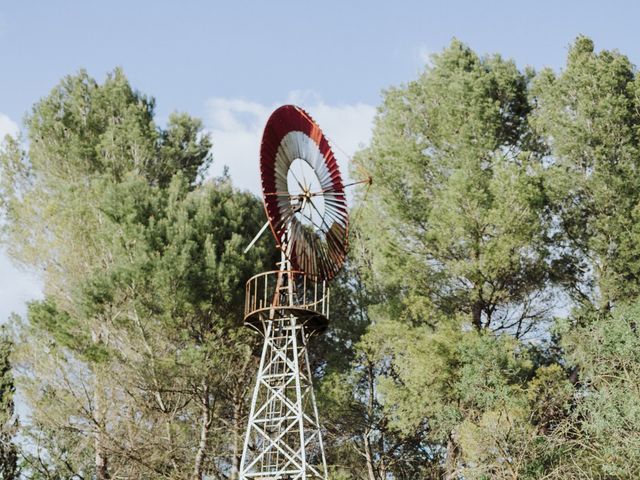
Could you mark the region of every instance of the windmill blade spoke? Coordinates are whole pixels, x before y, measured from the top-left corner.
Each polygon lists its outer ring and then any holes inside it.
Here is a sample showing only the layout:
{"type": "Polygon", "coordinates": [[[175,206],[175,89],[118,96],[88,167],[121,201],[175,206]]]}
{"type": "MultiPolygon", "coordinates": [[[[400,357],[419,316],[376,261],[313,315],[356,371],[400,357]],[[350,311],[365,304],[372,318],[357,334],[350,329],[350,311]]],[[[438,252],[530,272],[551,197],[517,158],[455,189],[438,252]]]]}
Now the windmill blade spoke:
{"type": "Polygon", "coordinates": [[[294,169],[290,169],[289,171],[291,172],[294,178],[301,190],[305,191],[305,188],[296,175],[294,169]]]}

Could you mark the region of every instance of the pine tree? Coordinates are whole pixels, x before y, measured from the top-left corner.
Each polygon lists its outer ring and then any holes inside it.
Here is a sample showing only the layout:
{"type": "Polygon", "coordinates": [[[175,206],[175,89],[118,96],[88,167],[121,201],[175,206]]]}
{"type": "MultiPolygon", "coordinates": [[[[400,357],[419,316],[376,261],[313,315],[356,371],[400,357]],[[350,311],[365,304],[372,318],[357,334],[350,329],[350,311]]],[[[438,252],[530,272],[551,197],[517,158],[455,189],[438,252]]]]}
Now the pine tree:
{"type": "Polygon", "coordinates": [[[558,242],[558,248],[573,253],[576,273],[582,273],[572,287],[573,297],[583,305],[604,312],[620,300],[625,301],[640,294],[639,262],[638,205],[640,198],[640,158],[638,100],[640,81],[628,57],[614,51],[595,52],[593,42],[585,37],[579,37],[569,51],[566,68],[557,76],[549,70],[540,72],[533,90],[536,106],[533,122],[550,147],[548,179],[549,191],[563,237],[558,242]]]}
{"type": "MultiPolygon", "coordinates": [[[[390,470],[396,478],[424,478],[440,474],[445,478],[515,478],[534,468],[543,427],[531,423],[533,385],[544,385],[550,375],[525,339],[543,332],[550,323],[555,294],[552,287],[570,275],[566,258],[554,250],[553,223],[544,174],[546,149],[531,127],[529,93],[533,72],[520,72],[513,63],[495,55],[481,58],[459,41],[453,41],[414,82],[387,91],[377,116],[371,146],[358,154],[358,159],[374,178],[358,229],[365,245],[368,286],[380,292],[367,310],[373,324],[358,345],[376,369],[375,386],[383,415],[396,438],[412,439],[432,471],[390,470]]],[[[389,447],[375,446],[378,456],[389,447]]],[[[370,479],[383,478],[374,472],[370,479]]],[[[546,354],[542,362],[551,362],[546,354]]]]}
{"type": "Polygon", "coordinates": [[[24,152],[16,142],[9,142],[2,153],[2,191],[6,234],[11,254],[22,263],[39,270],[44,279],[45,300],[30,303],[17,351],[28,372],[20,380],[33,415],[23,431],[35,447],[27,456],[27,473],[48,478],[202,478],[227,472],[238,456],[238,438],[244,419],[254,338],[240,328],[244,296],[244,282],[269,258],[260,243],[247,255],[240,254],[265,216],[259,202],[252,195],[235,191],[227,178],[203,182],[203,175],[210,163],[210,141],[200,121],[183,114],[172,114],[165,129],[154,125],[153,100],[132,89],[123,73],[117,70],[100,85],[84,72],[66,78],[35,106],[26,123],[29,147],[24,152]],[[235,426],[235,435],[224,433],[235,426]]]}
{"type": "Polygon", "coordinates": [[[566,364],[571,367],[576,390],[570,414],[560,419],[549,437],[548,457],[552,460],[546,478],[564,479],[583,478],[613,478],[630,479],[638,477],[639,426],[637,385],[640,366],[638,359],[638,298],[640,291],[638,208],[640,197],[639,77],[629,58],[617,51],[596,51],[593,41],[585,37],[578,37],[570,49],[565,67],[558,75],[546,69],[537,77],[533,91],[536,107],[532,122],[550,145],[548,184],[560,235],[557,248],[571,253],[576,276],[568,285],[576,306],[559,327],[566,364]]]}

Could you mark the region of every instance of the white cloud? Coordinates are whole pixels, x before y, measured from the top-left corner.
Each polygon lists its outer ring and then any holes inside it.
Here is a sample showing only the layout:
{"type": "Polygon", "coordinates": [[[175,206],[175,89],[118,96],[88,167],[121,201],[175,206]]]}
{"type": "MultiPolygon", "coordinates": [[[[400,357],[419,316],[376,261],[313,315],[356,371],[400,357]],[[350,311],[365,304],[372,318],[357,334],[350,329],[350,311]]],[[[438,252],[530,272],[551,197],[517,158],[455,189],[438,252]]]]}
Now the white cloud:
{"type": "Polygon", "coordinates": [[[432,60],[432,56],[435,52],[427,47],[423,45],[417,48],[417,57],[419,61],[421,66],[431,67],[433,65],[432,60]]]}
{"type": "Polygon", "coordinates": [[[18,133],[19,129],[18,125],[7,116],[7,115],[0,113],[0,143],[4,139],[5,135],[10,135],[15,137],[18,133]]]}
{"type": "Polygon", "coordinates": [[[234,185],[242,189],[247,189],[259,195],[260,191],[259,154],[262,131],[271,112],[281,104],[292,103],[301,106],[314,118],[330,141],[344,177],[348,178],[349,164],[349,157],[369,142],[376,108],[365,103],[333,105],[325,103],[316,93],[308,91],[294,91],[282,102],[269,105],[240,99],[214,98],[207,101],[207,126],[212,136],[214,163],[210,173],[215,176],[222,174],[224,166],[228,166],[234,185]]]}

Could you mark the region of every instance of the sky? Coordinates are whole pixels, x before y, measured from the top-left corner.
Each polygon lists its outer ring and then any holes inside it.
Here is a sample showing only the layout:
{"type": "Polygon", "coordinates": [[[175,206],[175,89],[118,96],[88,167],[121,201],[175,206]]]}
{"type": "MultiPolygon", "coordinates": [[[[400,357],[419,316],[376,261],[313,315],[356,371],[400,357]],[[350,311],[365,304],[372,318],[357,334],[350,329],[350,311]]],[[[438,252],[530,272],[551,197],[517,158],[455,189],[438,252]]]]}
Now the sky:
{"type": "MultiPolygon", "coordinates": [[[[102,2],[82,0],[34,1],[0,0],[0,137],[18,132],[25,114],[64,77],[83,68],[100,81],[117,66],[122,67],[135,89],[156,98],[158,123],[162,125],[174,110],[201,117],[214,142],[212,175],[220,174],[226,164],[236,186],[259,193],[258,153],[261,131],[271,110],[284,103],[295,103],[307,109],[327,134],[345,171],[351,155],[370,140],[373,119],[384,89],[410,81],[424,69],[430,55],[441,51],[455,36],[480,54],[499,53],[524,67],[561,69],[570,43],[581,33],[592,38],[598,49],[617,49],[640,65],[639,2],[606,1],[471,1],[299,1],[214,1],[111,0],[102,2]]],[[[0,250],[0,323],[12,312],[24,313],[26,301],[42,296],[38,275],[19,268],[0,250]]]]}

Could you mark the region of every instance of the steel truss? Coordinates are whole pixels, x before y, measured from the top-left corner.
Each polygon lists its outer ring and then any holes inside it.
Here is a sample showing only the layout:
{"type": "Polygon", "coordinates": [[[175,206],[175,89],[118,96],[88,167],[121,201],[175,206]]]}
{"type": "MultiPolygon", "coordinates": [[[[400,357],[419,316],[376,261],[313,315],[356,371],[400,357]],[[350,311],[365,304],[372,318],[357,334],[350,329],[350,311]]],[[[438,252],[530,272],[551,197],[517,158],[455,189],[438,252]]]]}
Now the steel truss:
{"type": "Polygon", "coordinates": [[[280,318],[265,319],[265,339],[257,379],[252,398],[250,414],[240,466],[240,480],[268,480],[327,479],[327,470],[306,344],[308,339],[304,324],[291,314],[280,318]]]}

